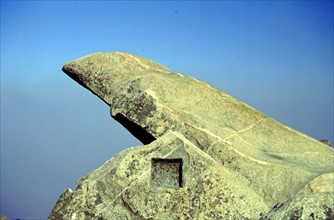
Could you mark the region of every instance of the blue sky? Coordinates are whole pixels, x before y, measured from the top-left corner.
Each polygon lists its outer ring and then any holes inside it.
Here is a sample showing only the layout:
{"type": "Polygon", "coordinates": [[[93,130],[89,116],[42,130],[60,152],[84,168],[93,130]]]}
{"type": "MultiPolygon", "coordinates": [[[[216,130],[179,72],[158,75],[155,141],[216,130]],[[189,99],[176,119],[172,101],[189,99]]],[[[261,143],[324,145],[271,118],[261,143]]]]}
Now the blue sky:
{"type": "Polygon", "coordinates": [[[61,68],[64,63],[90,53],[104,51],[122,51],[136,54],[155,60],[175,71],[198,78],[238,98],[283,123],[317,139],[329,139],[333,144],[333,1],[235,1],[157,2],[63,1],[1,1],[1,213],[13,218],[30,219],[45,219],[65,188],[75,188],[75,181],[101,165],[113,155],[128,147],[142,145],[109,116],[108,106],[62,73],[61,68]]]}

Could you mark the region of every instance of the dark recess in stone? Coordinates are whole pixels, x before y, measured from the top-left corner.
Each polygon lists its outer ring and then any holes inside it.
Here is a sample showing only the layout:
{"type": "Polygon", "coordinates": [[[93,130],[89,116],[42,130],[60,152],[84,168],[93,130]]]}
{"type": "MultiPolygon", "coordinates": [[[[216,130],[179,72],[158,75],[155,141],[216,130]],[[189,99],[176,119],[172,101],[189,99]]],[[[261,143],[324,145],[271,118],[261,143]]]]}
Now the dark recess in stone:
{"type": "Polygon", "coordinates": [[[158,158],[152,158],[151,175],[151,181],[152,185],[157,187],[174,188],[182,188],[183,186],[183,162],[181,158],[172,159],[158,158]]]}
{"type": "Polygon", "coordinates": [[[113,116],[112,117],[123,126],[134,136],[145,145],[150,143],[156,140],[155,137],[154,137],[143,128],[139,125],[131,121],[123,115],[121,114],[115,114],[117,115],[113,116]]]}

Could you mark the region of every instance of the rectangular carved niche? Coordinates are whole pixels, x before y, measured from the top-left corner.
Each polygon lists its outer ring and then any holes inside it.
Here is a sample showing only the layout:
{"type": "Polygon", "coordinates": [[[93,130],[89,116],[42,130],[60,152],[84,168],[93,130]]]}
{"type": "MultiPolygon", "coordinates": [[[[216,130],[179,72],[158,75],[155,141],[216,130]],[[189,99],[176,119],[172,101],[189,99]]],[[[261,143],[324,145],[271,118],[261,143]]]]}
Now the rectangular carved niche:
{"type": "Polygon", "coordinates": [[[182,168],[183,164],[182,163],[182,159],[170,159],[156,158],[152,158],[151,169],[151,183],[152,185],[157,187],[174,188],[178,188],[183,187],[183,182],[182,177],[183,179],[182,168]]]}

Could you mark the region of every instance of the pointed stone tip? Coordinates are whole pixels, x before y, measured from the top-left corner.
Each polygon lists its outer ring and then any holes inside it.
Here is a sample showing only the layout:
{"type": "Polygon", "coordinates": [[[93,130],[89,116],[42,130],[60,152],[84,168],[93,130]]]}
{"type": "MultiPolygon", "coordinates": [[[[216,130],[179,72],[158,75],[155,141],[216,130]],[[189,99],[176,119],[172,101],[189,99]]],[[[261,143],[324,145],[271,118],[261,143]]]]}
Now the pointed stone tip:
{"type": "Polygon", "coordinates": [[[74,68],[76,60],[75,60],[64,64],[62,67],[62,71],[66,74],[76,82],[85,88],[89,90],[91,90],[86,84],[84,78],[83,79],[83,75],[80,74],[80,71],[78,71],[74,68]]]}
{"type": "Polygon", "coordinates": [[[110,99],[111,93],[117,93],[124,85],[138,77],[152,76],[152,73],[174,73],[170,69],[152,60],[139,56],[122,52],[97,52],[79,58],[66,63],[62,66],[62,71],[79,84],[92,92],[110,105],[110,99]]]}
{"type": "Polygon", "coordinates": [[[69,71],[69,67],[68,67],[67,63],[62,66],[62,71],[67,74],[69,73],[68,69],[69,71]]]}
{"type": "Polygon", "coordinates": [[[97,52],[95,53],[89,54],[82,57],[76,59],[65,64],[63,69],[70,67],[80,68],[80,72],[81,71],[91,68],[95,70],[100,67],[103,68],[113,69],[121,72],[124,70],[130,70],[138,72],[152,71],[157,72],[173,72],[173,71],[157,62],[140,56],[124,52],[97,52]]]}

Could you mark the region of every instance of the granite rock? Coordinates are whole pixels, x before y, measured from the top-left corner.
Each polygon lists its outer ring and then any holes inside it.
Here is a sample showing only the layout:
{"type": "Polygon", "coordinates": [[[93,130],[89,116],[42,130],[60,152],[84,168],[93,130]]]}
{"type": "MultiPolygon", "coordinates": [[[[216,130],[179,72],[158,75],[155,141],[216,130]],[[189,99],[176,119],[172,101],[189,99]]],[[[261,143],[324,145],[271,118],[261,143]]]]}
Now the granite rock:
{"type": "Polygon", "coordinates": [[[127,149],[112,158],[101,167],[79,180],[75,191],[68,189],[62,195],[50,215],[49,219],[74,219],[78,218],[115,219],[253,219],[277,218],[275,216],[291,216],[292,212],[298,216],[311,215],[317,216],[334,208],[333,200],[329,200],[329,195],[334,192],[331,175],[334,170],[334,154],[333,149],[310,137],[284,125],[235,98],[205,83],[188,76],[177,73],[153,61],[137,56],[125,53],[95,53],[64,64],[63,71],[73,79],[96,95],[110,106],[111,116],[119,122],[145,145],[127,149]],[[300,213],[301,206],[304,212],[300,213]]]}
{"type": "Polygon", "coordinates": [[[269,209],[262,197],[252,190],[247,183],[234,176],[232,172],[219,164],[179,133],[171,131],[155,141],[145,146],[128,149],[118,154],[100,168],[84,177],[78,181],[78,186],[75,192],[68,189],[61,197],[50,218],[55,219],[83,219],[87,218],[96,219],[196,219],[200,218],[219,219],[231,218],[238,219],[259,217],[259,213],[269,209]]]}
{"type": "Polygon", "coordinates": [[[268,214],[262,216],[260,220],[273,219],[325,219],[327,220],[334,219],[334,211],[333,207],[334,201],[334,173],[326,173],[315,178],[308,183],[295,195],[290,199],[280,204],[276,204],[268,214]]]}

